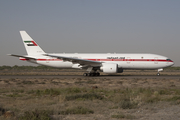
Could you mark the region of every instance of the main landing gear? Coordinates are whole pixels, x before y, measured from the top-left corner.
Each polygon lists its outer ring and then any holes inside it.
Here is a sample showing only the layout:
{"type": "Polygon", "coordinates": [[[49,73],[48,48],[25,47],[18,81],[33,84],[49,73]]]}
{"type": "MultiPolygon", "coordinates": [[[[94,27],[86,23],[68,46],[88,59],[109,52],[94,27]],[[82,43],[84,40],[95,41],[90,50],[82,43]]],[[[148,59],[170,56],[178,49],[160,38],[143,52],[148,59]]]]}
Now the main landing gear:
{"type": "Polygon", "coordinates": [[[100,73],[98,72],[94,72],[96,73],[84,73],[83,76],[100,76],[100,73]]]}
{"type": "Polygon", "coordinates": [[[101,73],[97,72],[98,68],[92,67],[88,67],[87,71],[86,69],[87,72],[82,75],[85,76],[100,76],[100,74],[101,73]]]}

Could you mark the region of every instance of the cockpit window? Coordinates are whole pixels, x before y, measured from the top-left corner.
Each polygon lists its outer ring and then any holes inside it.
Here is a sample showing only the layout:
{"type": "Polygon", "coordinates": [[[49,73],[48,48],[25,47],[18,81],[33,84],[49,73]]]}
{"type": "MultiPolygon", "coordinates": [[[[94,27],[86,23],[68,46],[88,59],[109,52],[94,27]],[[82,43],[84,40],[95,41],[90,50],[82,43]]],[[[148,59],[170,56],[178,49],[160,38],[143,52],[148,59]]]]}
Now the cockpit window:
{"type": "Polygon", "coordinates": [[[171,59],[166,59],[167,61],[171,61],[171,59]]]}

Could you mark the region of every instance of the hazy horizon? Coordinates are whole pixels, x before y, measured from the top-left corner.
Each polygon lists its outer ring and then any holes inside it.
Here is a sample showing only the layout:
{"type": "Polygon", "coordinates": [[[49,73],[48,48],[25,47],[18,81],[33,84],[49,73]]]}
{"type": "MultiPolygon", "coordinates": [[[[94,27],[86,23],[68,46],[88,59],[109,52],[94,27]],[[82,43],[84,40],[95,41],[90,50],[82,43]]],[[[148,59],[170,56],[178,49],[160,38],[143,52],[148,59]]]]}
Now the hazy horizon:
{"type": "Polygon", "coordinates": [[[7,56],[7,54],[13,54],[26,55],[26,51],[23,44],[19,31],[24,30],[32,37],[45,52],[50,53],[127,53],[151,53],[165,56],[171,59],[175,62],[175,66],[180,66],[180,39],[180,15],[179,17],[180,9],[180,0],[175,0],[171,1],[167,0],[154,0],[148,1],[138,0],[134,1],[132,0],[125,1],[117,0],[78,0],[74,1],[72,0],[47,1],[49,0],[41,1],[23,1],[19,0],[13,1],[7,0],[5,1],[0,1],[0,14],[1,18],[0,23],[0,46],[1,54],[0,66],[7,65],[11,66],[18,65],[36,65],[34,64],[22,61],[15,57],[7,56]]]}

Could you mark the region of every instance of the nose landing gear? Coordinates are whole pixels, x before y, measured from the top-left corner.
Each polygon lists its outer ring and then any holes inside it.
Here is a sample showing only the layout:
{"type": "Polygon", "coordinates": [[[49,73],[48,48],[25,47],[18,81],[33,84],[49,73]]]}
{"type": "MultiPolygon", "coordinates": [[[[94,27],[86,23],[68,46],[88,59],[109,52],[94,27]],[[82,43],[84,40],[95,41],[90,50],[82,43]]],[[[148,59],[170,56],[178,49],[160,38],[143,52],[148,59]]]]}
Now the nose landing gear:
{"type": "Polygon", "coordinates": [[[157,73],[157,76],[160,76],[160,73],[157,73]]]}
{"type": "Polygon", "coordinates": [[[158,69],[157,77],[158,76],[160,76],[160,73],[159,72],[163,71],[162,67],[161,69],[158,69]]]}

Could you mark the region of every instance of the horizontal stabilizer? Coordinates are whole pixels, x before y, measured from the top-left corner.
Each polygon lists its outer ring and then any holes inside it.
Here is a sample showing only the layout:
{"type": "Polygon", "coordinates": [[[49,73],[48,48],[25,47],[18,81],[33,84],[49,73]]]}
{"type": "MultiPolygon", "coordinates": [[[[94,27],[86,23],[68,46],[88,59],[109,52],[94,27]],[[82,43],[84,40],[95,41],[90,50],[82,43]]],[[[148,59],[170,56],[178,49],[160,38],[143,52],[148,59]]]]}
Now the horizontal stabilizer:
{"type": "Polygon", "coordinates": [[[7,55],[16,57],[20,57],[28,59],[37,59],[35,58],[26,56],[20,55],[11,54],[7,54],[7,55]]]}

